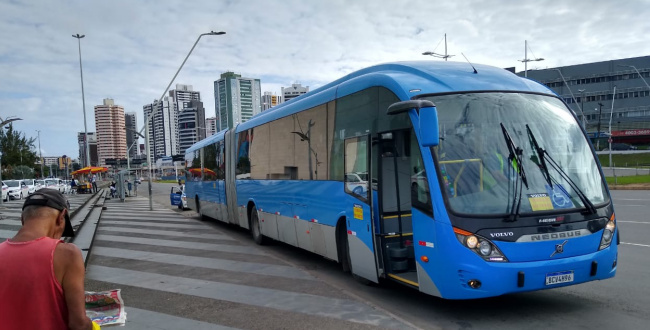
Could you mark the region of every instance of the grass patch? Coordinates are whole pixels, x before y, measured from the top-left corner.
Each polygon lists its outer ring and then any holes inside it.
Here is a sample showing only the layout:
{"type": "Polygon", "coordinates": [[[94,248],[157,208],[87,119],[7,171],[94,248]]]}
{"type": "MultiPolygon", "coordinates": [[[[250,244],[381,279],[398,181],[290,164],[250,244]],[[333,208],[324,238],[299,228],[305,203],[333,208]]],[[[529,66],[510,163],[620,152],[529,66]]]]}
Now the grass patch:
{"type": "MultiPolygon", "coordinates": [[[[636,176],[619,176],[617,179],[617,184],[620,185],[634,184],[645,183],[650,183],[650,175],[638,175],[636,176]]],[[[606,177],[606,180],[609,185],[614,185],[615,182],[614,177],[606,177]]]]}
{"type": "MultiPolygon", "coordinates": [[[[636,153],[634,154],[612,154],[612,161],[616,167],[631,167],[633,168],[639,166],[650,166],[650,153],[636,153]]],[[[599,154],[598,157],[602,166],[605,167],[609,167],[609,154],[599,154]]]]}

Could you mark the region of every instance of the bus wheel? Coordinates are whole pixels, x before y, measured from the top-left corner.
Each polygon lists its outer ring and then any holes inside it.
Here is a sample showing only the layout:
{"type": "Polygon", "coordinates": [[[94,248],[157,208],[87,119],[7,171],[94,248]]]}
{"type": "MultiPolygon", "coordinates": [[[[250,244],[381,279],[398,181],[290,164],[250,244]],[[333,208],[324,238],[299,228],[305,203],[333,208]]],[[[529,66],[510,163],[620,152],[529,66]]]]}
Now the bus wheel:
{"type": "Polygon", "coordinates": [[[260,223],[259,218],[257,213],[254,209],[251,213],[251,232],[254,242],[259,245],[263,245],[267,243],[267,239],[261,232],[260,223]]]}
{"type": "Polygon", "coordinates": [[[198,196],[196,196],[195,199],[196,206],[197,210],[197,212],[199,215],[200,220],[203,221],[207,220],[206,216],[204,215],[203,215],[199,199],[198,200],[198,196]]]}

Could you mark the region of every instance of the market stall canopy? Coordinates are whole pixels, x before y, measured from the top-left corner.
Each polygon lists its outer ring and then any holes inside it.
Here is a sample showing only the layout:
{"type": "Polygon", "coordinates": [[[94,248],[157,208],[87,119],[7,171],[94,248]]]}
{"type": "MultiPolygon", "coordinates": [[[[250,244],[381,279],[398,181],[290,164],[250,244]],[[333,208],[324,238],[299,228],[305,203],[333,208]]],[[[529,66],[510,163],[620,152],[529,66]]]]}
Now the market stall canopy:
{"type": "Polygon", "coordinates": [[[85,167],[83,168],[72,172],[71,175],[85,174],[92,173],[104,172],[108,171],[108,168],[104,167],[85,167]]]}

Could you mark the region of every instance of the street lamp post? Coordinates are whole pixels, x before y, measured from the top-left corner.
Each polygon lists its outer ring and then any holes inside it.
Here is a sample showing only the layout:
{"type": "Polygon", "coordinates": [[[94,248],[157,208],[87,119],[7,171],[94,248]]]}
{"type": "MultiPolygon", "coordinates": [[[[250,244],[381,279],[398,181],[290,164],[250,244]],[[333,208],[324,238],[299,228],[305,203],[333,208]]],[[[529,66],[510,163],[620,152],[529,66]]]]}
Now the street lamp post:
{"type": "MultiPolygon", "coordinates": [[[[566,86],[570,93],[574,102],[575,103],[577,108],[577,103],[578,103],[571,89],[565,79],[562,73],[559,69],[552,69],[559,73],[564,84],[566,86]]],[[[581,112],[583,128],[586,130],[586,121],[584,113],[580,108],[581,112]]]]}
{"type": "Polygon", "coordinates": [[[82,61],[81,56],[80,40],[86,36],[77,34],[71,36],[78,39],[79,58],[80,70],[81,81],[82,95],[82,101],[84,121],[84,138],[85,160],[84,165],[85,167],[90,166],[89,148],[88,143],[88,136],[87,125],[85,105],[85,97],[83,79],[82,61]]]}
{"type": "Polygon", "coordinates": [[[527,56],[528,47],[527,44],[527,40],[525,40],[525,57],[523,60],[519,60],[519,61],[524,63],[525,65],[525,77],[527,77],[527,63],[533,61],[542,61],[545,59],[543,58],[537,58],[529,59],[527,56]]]}
{"type": "Polygon", "coordinates": [[[650,87],[650,86],[646,80],[643,77],[635,66],[631,65],[620,65],[620,64],[616,66],[623,67],[629,67],[633,68],[646,85],[649,89],[650,87]]]}
{"type": "Polygon", "coordinates": [[[39,151],[39,155],[40,161],[39,159],[41,170],[41,178],[44,178],[44,171],[42,153],[41,149],[40,136],[40,130],[36,130],[38,134],[39,151]]]}
{"type": "MultiPolygon", "coordinates": [[[[7,124],[14,121],[21,120],[23,119],[19,118],[7,118],[3,120],[4,119],[0,118],[0,129],[1,129],[7,124]]],[[[1,162],[2,156],[2,152],[0,149],[0,182],[2,181],[2,169],[1,162]]],[[[1,195],[1,190],[2,188],[0,183],[0,207],[1,206],[2,206],[4,202],[1,195]]]]}
{"type": "Polygon", "coordinates": [[[597,132],[598,136],[596,137],[597,145],[597,150],[601,150],[599,149],[600,135],[601,123],[602,107],[605,105],[600,102],[598,104],[600,107],[598,119],[597,132]]]}
{"type": "Polygon", "coordinates": [[[446,62],[449,57],[453,57],[455,55],[448,55],[447,52],[447,43],[446,32],[444,35],[445,48],[445,52],[443,56],[443,54],[440,54],[430,51],[423,52],[422,55],[426,55],[430,56],[444,59],[446,62]]]}
{"type": "MultiPolygon", "coordinates": [[[[150,144],[150,136],[148,126],[149,122],[153,117],[156,111],[155,106],[151,113],[145,118],[144,125],[140,131],[145,130],[145,142],[146,146],[145,149],[147,156],[147,161],[149,174],[148,181],[149,205],[150,210],[153,211],[152,186],[152,176],[153,176],[151,160],[151,154],[149,146],[150,144]]],[[[159,103],[161,104],[164,97],[177,76],[180,71],[193,51],[195,47],[203,36],[210,35],[223,35],[227,33],[222,31],[218,32],[210,31],[212,32],[200,34],[192,47],[180,66],[157,102],[156,105],[159,103]]]]}

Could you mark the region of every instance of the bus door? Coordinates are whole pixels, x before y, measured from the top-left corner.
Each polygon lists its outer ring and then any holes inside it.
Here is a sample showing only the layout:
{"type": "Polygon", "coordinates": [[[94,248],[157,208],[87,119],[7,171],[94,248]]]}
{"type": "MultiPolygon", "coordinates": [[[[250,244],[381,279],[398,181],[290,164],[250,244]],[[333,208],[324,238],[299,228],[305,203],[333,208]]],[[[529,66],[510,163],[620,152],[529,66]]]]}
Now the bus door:
{"type": "Polygon", "coordinates": [[[372,219],[371,183],[369,179],[370,149],[369,136],[366,135],[345,139],[344,156],[345,180],[344,189],[348,195],[346,199],[348,256],[350,260],[351,271],[355,275],[377,283],[378,279],[374,239],[374,225],[372,219]]]}
{"type": "Polygon", "coordinates": [[[382,267],[387,277],[417,288],[418,283],[413,242],[413,232],[411,206],[411,189],[421,181],[416,170],[413,169],[412,154],[414,136],[411,129],[407,129],[379,133],[375,141],[375,148],[376,152],[373,160],[377,162],[378,199],[378,244],[381,248],[382,267]]]}

